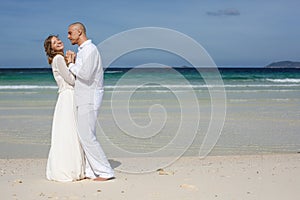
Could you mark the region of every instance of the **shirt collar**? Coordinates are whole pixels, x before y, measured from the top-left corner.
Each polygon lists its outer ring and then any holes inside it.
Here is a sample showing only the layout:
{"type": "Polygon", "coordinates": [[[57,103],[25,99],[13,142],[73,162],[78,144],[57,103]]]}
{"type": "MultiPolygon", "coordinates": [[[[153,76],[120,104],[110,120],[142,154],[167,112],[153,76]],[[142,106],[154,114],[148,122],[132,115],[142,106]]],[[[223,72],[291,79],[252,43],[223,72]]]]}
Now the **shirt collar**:
{"type": "Polygon", "coordinates": [[[78,51],[84,48],[84,46],[85,46],[91,43],[93,41],[90,40],[88,40],[84,42],[78,47],[78,51]]]}

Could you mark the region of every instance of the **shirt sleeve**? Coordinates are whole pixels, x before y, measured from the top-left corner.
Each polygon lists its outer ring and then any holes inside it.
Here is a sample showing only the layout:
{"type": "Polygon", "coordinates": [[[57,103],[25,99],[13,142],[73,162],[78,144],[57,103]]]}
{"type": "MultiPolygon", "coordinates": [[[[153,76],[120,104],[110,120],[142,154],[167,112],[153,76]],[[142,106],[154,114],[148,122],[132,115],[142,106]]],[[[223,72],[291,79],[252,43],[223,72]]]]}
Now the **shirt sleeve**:
{"type": "Polygon", "coordinates": [[[67,83],[73,86],[74,86],[75,82],[75,77],[70,72],[68,69],[64,59],[63,56],[59,56],[57,59],[57,64],[58,72],[67,83]]]}

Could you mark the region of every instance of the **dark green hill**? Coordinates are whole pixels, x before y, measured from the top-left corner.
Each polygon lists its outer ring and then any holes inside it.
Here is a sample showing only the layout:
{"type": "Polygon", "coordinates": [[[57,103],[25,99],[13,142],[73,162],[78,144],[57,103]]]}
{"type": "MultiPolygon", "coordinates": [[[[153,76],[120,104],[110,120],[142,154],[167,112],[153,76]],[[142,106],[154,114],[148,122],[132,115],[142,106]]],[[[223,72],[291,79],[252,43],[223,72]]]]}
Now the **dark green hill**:
{"type": "Polygon", "coordinates": [[[300,62],[286,61],[281,61],[277,62],[274,62],[264,67],[269,68],[300,68],[300,62]]]}

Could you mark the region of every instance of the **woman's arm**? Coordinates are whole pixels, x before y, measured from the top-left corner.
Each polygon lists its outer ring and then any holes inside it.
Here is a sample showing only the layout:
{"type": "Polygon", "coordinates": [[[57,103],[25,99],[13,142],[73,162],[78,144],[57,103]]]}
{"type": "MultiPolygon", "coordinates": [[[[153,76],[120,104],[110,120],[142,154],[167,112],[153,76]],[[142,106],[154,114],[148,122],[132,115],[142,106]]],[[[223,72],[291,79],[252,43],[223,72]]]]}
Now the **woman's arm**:
{"type": "Polygon", "coordinates": [[[57,65],[58,71],[59,73],[66,82],[71,85],[74,86],[75,82],[75,78],[72,73],[70,73],[69,69],[68,69],[63,56],[59,55],[58,54],[57,61],[57,65]]]}

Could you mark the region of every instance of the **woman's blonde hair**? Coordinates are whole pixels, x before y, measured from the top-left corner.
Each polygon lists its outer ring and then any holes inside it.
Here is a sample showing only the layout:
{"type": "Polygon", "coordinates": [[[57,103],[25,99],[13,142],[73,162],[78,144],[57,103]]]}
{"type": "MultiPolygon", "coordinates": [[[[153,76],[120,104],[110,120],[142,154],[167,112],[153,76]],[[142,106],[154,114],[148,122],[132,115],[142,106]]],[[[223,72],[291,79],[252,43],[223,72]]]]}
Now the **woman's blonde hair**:
{"type": "Polygon", "coordinates": [[[64,52],[61,51],[57,52],[59,51],[54,51],[52,48],[52,43],[51,41],[53,37],[59,38],[58,35],[51,35],[47,37],[44,42],[44,47],[46,54],[48,58],[48,63],[51,64],[55,56],[58,54],[62,55],[64,58],[64,52]]]}

